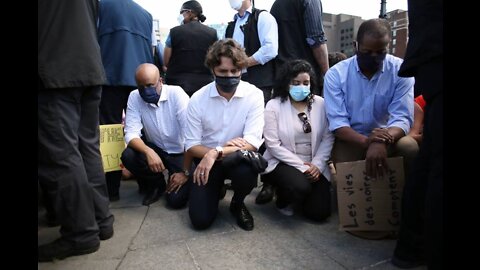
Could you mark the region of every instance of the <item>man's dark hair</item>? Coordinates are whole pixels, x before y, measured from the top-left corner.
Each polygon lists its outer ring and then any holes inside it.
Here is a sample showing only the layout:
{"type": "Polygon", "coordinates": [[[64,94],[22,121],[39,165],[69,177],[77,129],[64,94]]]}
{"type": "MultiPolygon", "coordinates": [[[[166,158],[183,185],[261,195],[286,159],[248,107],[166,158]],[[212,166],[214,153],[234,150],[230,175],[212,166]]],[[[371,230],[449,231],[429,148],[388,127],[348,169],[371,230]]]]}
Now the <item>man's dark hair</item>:
{"type": "Polygon", "coordinates": [[[374,37],[375,38],[381,38],[387,35],[388,35],[389,38],[391,34],[391,28],[389,23],[387,20],[379,18],[375,18],[377,19],[371,19],[366,21],[361,24],[358,30],[357,35],[357,39],[358,43],[362,43],[363,39],[366,35],[370,35],[374,37]]]}
{"type": "Polygon", "coordinates": [[[247,56],[244,50],[239,43],[234,40],[230,38],[219,40],[212,44],[208,49],[205,61],[205,65],[209,68],[213,70],[213,68],[220,65],[222,56],[229,58],[231,58],[234,66],[241,69],[245,68],[247,65],[247,56]]]}

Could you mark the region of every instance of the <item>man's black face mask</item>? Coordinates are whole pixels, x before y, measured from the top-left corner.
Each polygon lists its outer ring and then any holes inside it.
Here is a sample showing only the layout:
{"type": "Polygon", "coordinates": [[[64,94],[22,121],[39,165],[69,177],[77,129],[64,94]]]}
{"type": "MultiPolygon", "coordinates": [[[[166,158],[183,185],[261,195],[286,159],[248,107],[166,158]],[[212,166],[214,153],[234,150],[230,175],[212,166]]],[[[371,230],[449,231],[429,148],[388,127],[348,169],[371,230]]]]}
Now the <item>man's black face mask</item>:
{"type": "Polygon", "coordinates": [[[386,56],[386,52],[381,54],[378,54],[374,56],[368,53],[363,53],[357,50],[356,55],[357,53],[357,59],[360,69],[365,70],[372,72],[375,72],[381,68],[383,61],[384,60],[386,56]]]}

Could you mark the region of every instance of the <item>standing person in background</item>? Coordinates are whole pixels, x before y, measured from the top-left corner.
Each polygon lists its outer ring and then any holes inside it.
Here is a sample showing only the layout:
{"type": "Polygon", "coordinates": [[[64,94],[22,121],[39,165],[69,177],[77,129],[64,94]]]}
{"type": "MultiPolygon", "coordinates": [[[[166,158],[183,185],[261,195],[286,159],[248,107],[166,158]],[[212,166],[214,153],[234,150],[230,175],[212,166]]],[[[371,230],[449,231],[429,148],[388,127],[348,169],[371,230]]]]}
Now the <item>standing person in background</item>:
{"type": "Polygon", "coordinates": [[[225,34],[225,38],[232,38],[240,44],[244,48],[248,57],[247,62],[247,68],[243,70],[241,79],[254,85],[263,91],[264,95],[264,105],[270,100],[275,77],[274,63],[273,59],[278,55],[278,27],[275,18],[267,11],[254,8],[251,0],[229,0],[231,7],[238,12],[234,17],[234,21],[228,23],[225,34]]]}
{"type": "Polygon", "coordinates": [[[154,63],[157,67],[159,69],[162,82],[165,82],[165,73],[163,70],[164,62],[163,58],[164,60],[163,54],[164,56],[164,46],[160,40],[155,47],[154,52],[154,63]]]}
{"type": "Polygon", "coordinates": [[[413,164],[413,168],[406,179],[402,200],[402,216],[398,240],[391,262],[398,267],[405,268],[412,268],[427,262],[429,269],[443,269],[443,174],[443,70],[443,0],[408,0],[409,38],[405,59],[398,72],[399,76],[414,76],[416,87],[422,91],[422,95],[426,102],[423,132],[423,138],[419,153],[413,164]]]}
{"type": "Polygon", "coordinates": [[[96,34],[96,25],[98,14],[98,0],[50,0],[38,2],[38,176],[53,200],[56,215],[61,226],[60,231],[61,237],[53,242],[38,247],[38,261],[42,262],[95,252],[99,249],[100,241],[112,238],[114,217],[109,210],[109,203],[99,146],[99,105],[101,96],[102,86],[106,81],[96,34]]]}
{"type": "Polygon", "coordinates": [[[213,223],[218,212],[219,198],[225,179],[231,179],[234,192],[230,206],[231,213],[236,217],[237,223],[244,230],[253,230],[254,221],[252,216],[244,204],[244,200],[256,185],[258,174],[253,168],[251,164],[241,162],[231,167],[224,165],[222,159],[241,149],[245,150],[256,151],[262,143],[262,134],[264,123],[264,113],[263,94],[257,87],[241,80],[241,71],[246,65],[247,57],[240,45],[232,39],[225,39],[215,42],[210,48],[206,57],[206,64],[212,71],[215,77],[215,81],[203,87],[193,95],[188,106],[187,115],[187,127],[185,135],[185,146],[197,166],[193,174],[193,183],[190,190],[189,213],[190,219],[195,229],[206,229],[213,223]]]}
{"type": "Polygon", "coordinates": [[[180,10],[179,19],[180,25],[171,29],[166,41],[166,45],[164,51],[164,71],[166,71],[166,83],[170,85],[177,85],[183,88],[189,96],[205,85],[213,81],[213,77],[210,70],[204,64],[205,60],[205,56],[209,47],[218,39],[216,30],[201,23],[207,19],[203,14],[203,9],[199,2],[193,0],[184,2],[180,10]]]}
{"type": "Polygon", "coordinates": [[[270,11],[277,21],[279,36],[279,51],[276,63],[276,70],[279,71],[281,66],[289,60],[300,59],[306,60],[314,67],[317,78],[317,84],[318,88],[314,89],[314,93],[323,97],[323,77],[329,68],[328,59],[327,41],[323,27],[322,20],[322,13],[323,15],[322,5],[320,0],[276,0],[273,4],[270,11]]]}
{"type": "MultiPolygon", "coordinates": [[[[153,32],[152,16],[144,9],[132,0],[101,0],[98,27],[99,42],[101,50],[101,55],[107,77],[107,81],[103,88],[102,96],[100,106],[100,124],[118,124],[122,123],[122,113],[126,108],[128,97],[131,91],[136,89],[135,76],[135,71],[138,66],[143,63],[153,63],[153,49],[152,45],[156,45],[156,39],[152,38],[153,32]]],[[[119,191],[121,176],[121,171],[106,172],[106,178],[110,201],[116,201],[120,198],[119,191]]],[[[138,182],[140,191],[144,190],[143,183],[138,182]]]]}

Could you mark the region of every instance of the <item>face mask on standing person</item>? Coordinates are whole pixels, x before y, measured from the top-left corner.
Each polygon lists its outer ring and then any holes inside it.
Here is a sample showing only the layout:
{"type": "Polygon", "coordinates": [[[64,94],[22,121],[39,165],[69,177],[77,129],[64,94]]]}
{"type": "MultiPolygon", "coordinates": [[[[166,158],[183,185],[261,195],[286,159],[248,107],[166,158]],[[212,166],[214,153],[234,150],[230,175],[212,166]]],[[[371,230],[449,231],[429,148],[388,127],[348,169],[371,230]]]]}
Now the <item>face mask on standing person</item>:
{"type": "Polygon", "coordinates": [[[177,16],[177,20],[179,24],[179,25],[183,25],[184,23],[184,18],[183,14],[179,14],[178,18],[177,16]]]}
{"type": "Polygon", "coordinates": [[[231,9],[238,10],[241,8],[243,0],[229,0],[230,4],[230,6],[233,8],[231,9]]]}

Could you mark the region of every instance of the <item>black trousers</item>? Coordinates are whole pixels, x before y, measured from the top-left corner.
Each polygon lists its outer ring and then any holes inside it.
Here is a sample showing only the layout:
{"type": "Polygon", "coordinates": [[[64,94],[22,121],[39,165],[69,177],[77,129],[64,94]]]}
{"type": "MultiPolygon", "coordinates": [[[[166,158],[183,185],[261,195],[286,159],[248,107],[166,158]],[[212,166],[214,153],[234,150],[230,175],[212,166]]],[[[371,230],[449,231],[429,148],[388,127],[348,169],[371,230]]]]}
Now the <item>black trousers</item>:
{"type": "Polygon", "coordinates": [[[106,228],[113,225],[114,218],[109,209],[109,202],[99,147],[99,131],[98,127],[99,117],[99,107],[101,92],[101,86],[57,89],[46,89],[39,83],[38,96],[38,177],[41,184],[53,200],[56,215],[61,227],[60,232],[63,238],[76,243],[90,243],[99,241],[98,236],[99,228],[106,228]]]}
{"type": "Polygon", "coordinates": [[[443,247],[443,131],[443,81],[435,78],[443,78],[443,60],[439,59],[418,67],[415,79],[419,88],[429,92],[423,94],[427,102],[424,121],[423,140],[418,155],[413,164],[412,169],[405,183],[402,202],[402,219],[395,254],[401,258],[407,259],[426,256],[429,269],[442,269],[443,247]]]}
{"type": "MultiPolygon", "coordinates": [[[[163,173],[154,173],[149,169],[146,157],[143,153],[138,152],[128,146],[122,154],[121,159],[125,167],[135,175],[140,185],[145,185],[145,186],[149,192],[157,188],[162,192],[166,190],[166,184],[163,173]]],[[[156,152],[160,157],[165,167],[169,173],[169,177],[174,173],[183,171],[183,161],[184,157],[183,153],[179,154],[169,154],[154,144],[149,142],[145,143],[156,152]]],[[[188,201],[190,186],[192,181],[191,177],[179,190],[177,193],[166,194],[167,206],[176,209],[184,207],[188,201]]]]}
{"type": "MultiPolygon", "coordinates": [[[[127,111],[126,110],[129,94],[137,87],[129,86],[112,86],[105,85],[103,88],[101,100],[100,105],[100,113],[99,117],[101,125],[112,124],[122,124],[122,114],[123,110],[127,111]]],[[[108,190],[110,196],[119,195],[119,190],[121,179],[122,172],[119,170],[105,173],[108,190]]]]}
{"type": "MultiPolygon", "coordinates": [[[[208,181],[206,185],[199,185],[192,183],[191,185],[189,207],[189,214],[192,224],[195,229],[205,229],[211,226],[216,217],[218,210],[219,198],[220,190],[226,179],[231,179],[232,187],[234,194],[232,200],[239,203],[243,202],[244,199],[252,190],[256,186],[258,174],[252,170],[251,166],[245,163],[240,163],[237,165],[232,167],[228,167],[223,166],[221,161],[216,161],[213,166],[210,172],[208,181]]],[[[194,159],[195,163],[198,164],[200,160],[198,159],[194,159]]]]}
{"type": "Polygon", "coordinates": [[[263,175],[265,179],[277,188],[277,198],[278,204],[286,206],[291,203],[298,202],[302,204],[303,214],[308,218],[315,221],[322,221],[331,215],[331,200],[330,183],[322,174],[318,181],[311,183],[302,172],[293,167],[280,162],[274,170],[267,174],[263,175]]]}

